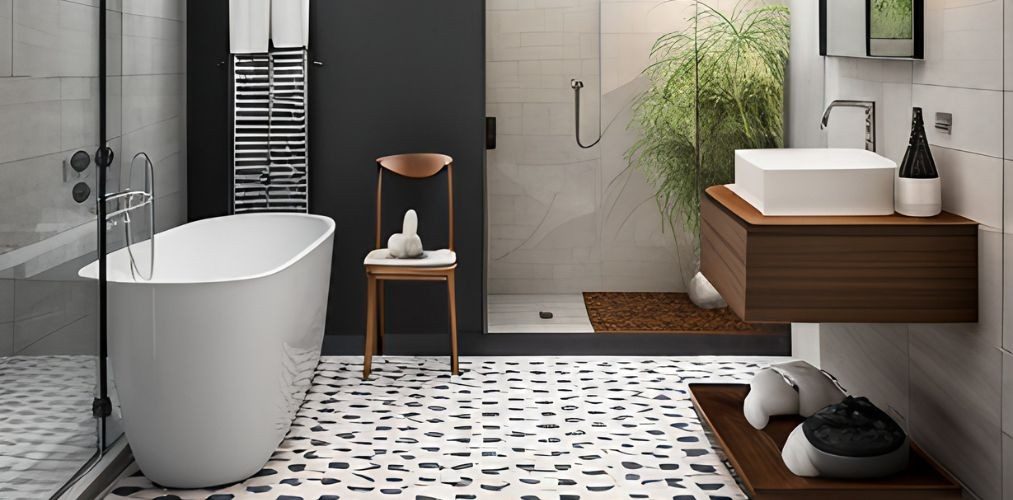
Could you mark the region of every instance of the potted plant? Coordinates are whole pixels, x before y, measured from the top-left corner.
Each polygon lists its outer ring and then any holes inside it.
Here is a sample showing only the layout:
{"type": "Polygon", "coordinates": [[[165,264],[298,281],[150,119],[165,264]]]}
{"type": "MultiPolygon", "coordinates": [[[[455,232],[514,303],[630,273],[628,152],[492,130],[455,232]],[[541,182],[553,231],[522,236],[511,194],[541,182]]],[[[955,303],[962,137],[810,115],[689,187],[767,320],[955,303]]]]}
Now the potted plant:
{"type": "Polygon", "coordinates": [[[700,303],[693,289],[708,284],[699,272],[699,218],[700,196],[706,187],[734,182],[734,150],[754,148],[778,148],[783,146],[784,81],[789,49],[790,21],[788,7],[759,0],[741,0],[728,14],[702,1],[696,1],[696,14],[691,18],[687,29],[666,34],[657,39],[651,50],[652,64],[643,71],[649,87],[634,103],[634,116],[631,126],[639,128],[640,137],[627,152],[627,160],[645,174],[656,191],[656,201],[663,218],[675,237],[677,248],[691,245],[695,256],[692,270],[683,270],[684,277],[695,273],[689,294],[699,306],[723,306],[719,297],[708,304],[700,303]]]}

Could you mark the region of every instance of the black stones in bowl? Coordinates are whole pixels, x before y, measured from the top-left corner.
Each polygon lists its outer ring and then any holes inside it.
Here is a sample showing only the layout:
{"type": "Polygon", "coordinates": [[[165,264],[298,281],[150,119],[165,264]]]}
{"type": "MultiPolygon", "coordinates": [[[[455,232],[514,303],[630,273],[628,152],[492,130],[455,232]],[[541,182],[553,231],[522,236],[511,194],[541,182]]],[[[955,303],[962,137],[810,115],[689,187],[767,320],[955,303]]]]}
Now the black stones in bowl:
{"type": "Polygon", "coordinates": [[[791,433],[782,452],[782,457],[790,470],[797,475],[809,477],[868,478],[889,476],[906,468],[908,461],[909,441],[904,431],[895,421],[865,398],[855,398],[849,396],[839,403],[827,406],[802,423],[791,433]]]}

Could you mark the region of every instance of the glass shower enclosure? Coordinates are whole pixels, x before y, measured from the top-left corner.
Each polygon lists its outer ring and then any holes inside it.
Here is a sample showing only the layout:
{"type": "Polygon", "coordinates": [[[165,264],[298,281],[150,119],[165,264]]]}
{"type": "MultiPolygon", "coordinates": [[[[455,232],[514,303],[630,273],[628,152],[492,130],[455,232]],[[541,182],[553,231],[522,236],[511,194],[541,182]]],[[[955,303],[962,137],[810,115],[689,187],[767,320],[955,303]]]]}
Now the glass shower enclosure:
{"type": "Polygon", "coordinates": [[[733,148],[780,147],[782,139],[784,67],[787,57],[788,14],[783,2],[771,0],[568,0],[549,2],[530,0],[491,0],[486,3],[487,38],[486,81],[487,115],[496,119],[496,147],[487,153],[487,316],[489,333],[585,333],[607,331],[677,333],[686,323],[715,324],[717,329],[751,329],[733,316],[703,312],[685,295],[698,268],[698,206],[703,187],[731,181],[733,148]],[[673,311],[667,325],[639,325],[637,321],[661,310],[673,311]],[[743,108],[731,109],[736,97],[762,95],[765,102],[741,101],[743,108]],[[742,65],[721,54],[720,48],[744,56],[742,65]],[[747,88],[750,81],[764,82],[764,88],[747,88]]]}
{"type": "Polygon", "coordinates": [[[102,202],[108,193],[144,186],[143,164],[131,162],[138,152],[148,152],[165,172],[167,221],[180,221],[179,183],[167,183],[183,165],[183,62],[185,2],[153,0],[143,2],[47,0],[0,0],[0,498],[50,498],[59,495],[72,481],[91,466],[119,434],[106,366],[104,275],[98,280],[80,278],[79,269],[124,245],[128,230],[134,242],[142,242],[152,229],[153,213],[137,213],[130,227],[105,225],[104,216],[118,206],[102,202]]]}

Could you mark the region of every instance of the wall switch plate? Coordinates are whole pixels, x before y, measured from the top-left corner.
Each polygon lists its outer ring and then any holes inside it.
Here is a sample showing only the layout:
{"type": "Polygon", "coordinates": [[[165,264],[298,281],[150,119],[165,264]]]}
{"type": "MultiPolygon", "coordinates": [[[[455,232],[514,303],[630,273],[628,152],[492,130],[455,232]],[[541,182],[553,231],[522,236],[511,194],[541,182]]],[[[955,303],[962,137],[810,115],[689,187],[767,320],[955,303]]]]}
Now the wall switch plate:
{"type": "Polygon", "coordinates": [[[952,114],[950,113],[937,112],[935,115],[935,129],[939,130],[940,132],[945,134],[950,135],[952,130],[952,114]]]}

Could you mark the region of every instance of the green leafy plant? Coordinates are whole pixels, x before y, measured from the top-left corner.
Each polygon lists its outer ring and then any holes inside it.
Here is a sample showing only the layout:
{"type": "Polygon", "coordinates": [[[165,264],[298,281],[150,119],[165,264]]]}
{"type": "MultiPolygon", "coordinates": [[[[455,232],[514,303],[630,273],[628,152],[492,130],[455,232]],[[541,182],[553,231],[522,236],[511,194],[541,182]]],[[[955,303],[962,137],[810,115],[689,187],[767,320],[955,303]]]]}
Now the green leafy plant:
{"type": "Polygon", "coordinates": [[[733,182],[734,173],[734,151],[738,149],[782,147],[784,82],[790,27],[788,7],[751,0],[741,0],[730,13],[724,13],[699,0],[688,29],[662,35],[652,46],[652,64],[644,71],[649,87],[634,103],[635,113],[631,125],[640,129],[640,138],[627,153],[627,160],[645,174],[656,191],[656,199],[663,217],[675,233],[680,220],[695,234],[699,228],[699,207],[701,191],[708,186],[733,182]]]}
{"type": "Polygon", "coordinates": [[[910,39],[913,35],[913,5],[912,0],[873,0],[871,4],[870,21],[870,37],[880,39],[910,39]]]}

